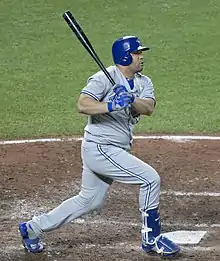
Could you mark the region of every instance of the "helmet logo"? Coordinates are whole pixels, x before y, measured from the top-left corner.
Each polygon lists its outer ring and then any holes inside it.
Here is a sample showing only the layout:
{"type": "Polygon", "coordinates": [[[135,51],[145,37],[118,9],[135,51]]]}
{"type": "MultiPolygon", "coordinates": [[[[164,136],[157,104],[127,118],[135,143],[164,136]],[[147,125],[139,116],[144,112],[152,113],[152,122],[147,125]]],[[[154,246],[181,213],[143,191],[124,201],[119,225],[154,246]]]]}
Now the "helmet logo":
{"type": "Polygon", "coordinates": [[[130,44],[127,42],[126,41],[123,45],[124,49],[124,51],[128,51],[130,48],[130,44]]]}

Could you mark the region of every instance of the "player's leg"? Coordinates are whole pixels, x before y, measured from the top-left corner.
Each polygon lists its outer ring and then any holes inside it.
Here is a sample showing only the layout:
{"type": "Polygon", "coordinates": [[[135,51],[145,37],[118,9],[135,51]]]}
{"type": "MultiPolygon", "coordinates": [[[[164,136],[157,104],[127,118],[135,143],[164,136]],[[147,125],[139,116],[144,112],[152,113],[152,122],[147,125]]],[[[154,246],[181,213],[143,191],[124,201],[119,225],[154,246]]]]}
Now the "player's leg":
{"type": "Polygon", "coordinates": [[[104,178],[95,174],[84,165],[83,170],[81,190],[78,195],[68,199],[63,202],[59,206],[48,213],[42,215],[37,217],[33,217],[31,223],[34,230],[38,231],[38,230],[46,232],[56,229],[63,225],[67,224],[73,220],[93,210],[100,208],[103,204],[107,196],[108,189],[111,182],[110,179],[104,178]]]}
{"type": "Polygon", "coordinates": [[[86,163],[90,169],[97,173],[99,173],[119,182],[130,184],[135,184],[140,185],[140,195],[139,200],[140,204],[140,208],[144,211],[147,209],[152,209],[157,208],[159,204],[160,184],[160,178],[156,170],[149,165],[128,152],[120,148],[114,146],[108,145],[102,145],[96,144],[92,142],[87,142],[84,146],[85,154],[87,154],[87,157],[85,157],[86,163]]]}
{"type": "Polygon", "coordinates": [[[83,165],[82,181],[81,190],[79,194],[62,202],[59,206],[52,210],[48,213],[43,214],[39,216],[34,216],[30,221],[23,223],[19,224],[19,229],[22,236],[23,241],[25,248],[31,252],[38,252],[42,251],[43,247],[40,241],[40,236],[45,232],[51,231],[62,226],[83,215],[91,211],[96,209],[101,208],[106,198],[109,187],[112,182],[112,180],[106,177],[102,177],[94,173],[85,165],[83,165]]]}
{"type": "Polygon", "coordinates": [[[142,231],[142,237],[143,249],[147,252],[153,251],[163,255],[172,255],[179,252],[179,247],[175,244],[166,238],[161,236],[160,216],[158,209],[159,205],[160,183],[160,178],[156,170],[146,163],[122,149],[112,146],[89,144],[87,144],[87,152],[92,154],[96,158],[95,165],[91,157],[86,157],[88,166],[98,173],[102,172],[104,167],[105,172],[104,175],[122,183],[135,184],[140,184],[140,189],[139,200],[141,215],[143,224],[142,231]]]}

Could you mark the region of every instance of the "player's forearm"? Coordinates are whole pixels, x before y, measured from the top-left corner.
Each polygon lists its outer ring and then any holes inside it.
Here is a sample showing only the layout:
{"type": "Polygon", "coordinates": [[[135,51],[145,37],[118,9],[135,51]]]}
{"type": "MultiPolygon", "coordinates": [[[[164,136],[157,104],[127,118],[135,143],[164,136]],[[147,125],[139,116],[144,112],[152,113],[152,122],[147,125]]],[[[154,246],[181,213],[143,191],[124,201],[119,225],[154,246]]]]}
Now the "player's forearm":
{"type": "Polygon", "coordinates": [[[149,98],[145,99],[139,98],[135,98],[135,100],[133,104],[132,103],[132,108],[139,114],[147,115],[149,116],[153,113],[154,109],[154,102],[155,104],[154,100],[149,98]]]}
{"type": "Polygon", "coordinates": [[[78,104],[78,109],[79,113],[82,113],[88,115],[93,115],[107,113],[108,111],[107,103],[103,102],[100,102],[95,100],[88,97],[89,98],[85,97],[87,98],[79,99],[78,104]]]}

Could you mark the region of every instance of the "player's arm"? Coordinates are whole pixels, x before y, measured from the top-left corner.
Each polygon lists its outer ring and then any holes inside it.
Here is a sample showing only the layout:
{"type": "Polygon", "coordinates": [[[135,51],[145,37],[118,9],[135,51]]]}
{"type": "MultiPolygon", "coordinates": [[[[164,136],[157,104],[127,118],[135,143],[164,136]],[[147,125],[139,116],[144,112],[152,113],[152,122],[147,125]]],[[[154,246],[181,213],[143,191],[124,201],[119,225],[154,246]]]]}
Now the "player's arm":
{"type": "Polygon", "coordinates": [[[107,103],[106,102],[102,102],[98,101],[87,95],[82,93],[83,94],[80,94],[78,101],[78,109],[79,113],[82,113],[88,115],[92,115],[101,114],[109,112],[108,109],[107,103]]]}
{"type": "Polygon", "coordinates": [[[136,111],[138,115],[139,114],[146,115],[150,116],[153,112],[155,107],[155,100],[151,98],[139,98],[137,96],[132,104],[132,109],[136,111]]]}
{"type": "Polygon", "coordinates": [[[153,84],[150,78],[146,76],[142,76],[142,84],[144,87],[142,90],[140,97],[136,97],[132,105],[132,109],[138,113],[136,114],[140,114],[150,116],[153,112],[155,108],[156,102],[154,93],[154,89],[153,84]]]}
{"type": "Polygon", "coordinates": [[[114,99],[112,101],[106,102],[102,102],[97,100],[86,94],[81,93],[78,102],[78,111],[81,113],[88,115],[104,114],[105,113],[122,110],[127,107],[131,104],[131,98],[129,94],[130,93],[123,93],[119,95],[115,95],[114,99]]]}

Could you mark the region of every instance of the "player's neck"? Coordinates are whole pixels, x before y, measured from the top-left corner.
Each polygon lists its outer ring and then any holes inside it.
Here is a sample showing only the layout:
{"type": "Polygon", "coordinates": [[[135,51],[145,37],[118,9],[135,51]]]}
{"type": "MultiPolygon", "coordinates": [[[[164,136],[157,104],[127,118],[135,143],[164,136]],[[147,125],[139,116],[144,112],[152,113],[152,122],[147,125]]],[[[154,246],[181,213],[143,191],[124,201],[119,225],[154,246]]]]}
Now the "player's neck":
{"type": "Polygon", "coordinates": [[[125,78],[129,79],[133,79],[134,78],[134,74],[130,69],[130,68],[126,66],[121,66],[119,65],[117,66],[121,72],[124,76],[125,78]]]}

